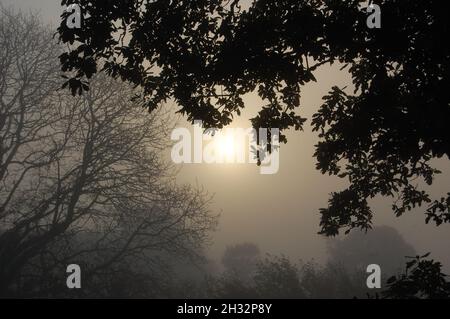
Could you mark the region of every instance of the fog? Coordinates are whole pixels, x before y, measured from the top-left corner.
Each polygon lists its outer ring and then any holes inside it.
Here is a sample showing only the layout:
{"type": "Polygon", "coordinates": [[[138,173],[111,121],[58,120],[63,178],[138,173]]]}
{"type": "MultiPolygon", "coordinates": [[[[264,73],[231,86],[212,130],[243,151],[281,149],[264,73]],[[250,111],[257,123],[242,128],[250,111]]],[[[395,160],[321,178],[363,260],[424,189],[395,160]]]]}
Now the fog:
{"type": "MultiPolygon", "coordinates": [[[[328,93],[332,86],[347,87],[347,91],[351,93],[352,85],[350,75],[338,65],[327,65],[321,67],[317,73],[317,81],[302,87],[300,114],[308,119],[302,131],[287,131],[288,144],[281,144],[279,172],[272,175],[261,175],[256,164],[184,164],[179,166],[179,173],[176,178],[179,184],[187,183],[204,189],[213,197],[209,208],[220,215],[217,231],[213,232],[211,244],[206,249],[208,258],[220,267],[222,257],[227,247],[242,243],[255,243],[262,253],[286,256],[293,260],[314,261],[324,264],[328,259],[327,246],[330,239],[318,234],[320,218],[319,209],[326,207],[330,193],[344,189],[347,184],[345,180],[332,176],[322,175],[316,168],[316,160],[313,156],[315,144],[319,141],[317,135],[311,128],[311,117],[318,109],[324,95],[328,93]]],[[[370,202],[374,213],[374,226],[386,225],[395,228],[407,243],[413,247],[418,254],[432,253],[432,257],[443,262],[445,270],[450,271],[450,251],[447,246],[450,241],[450,224],[444,224],[438,227],[433,224],[425,224],[425,207],[416,208],[400,217],[395,217],[391,208],[395,198],[377,197],[370,202]]],[[[1,0],[2,5],[24,10],[38,10],[45,21],[54,26],[58,24],[60,11],[59,0],[1,0]]],[[[429,189],[433,198],[439,198],[445,195],[450,188],[450,162],[446,159],[433,161],[441,173],[429,189]]],[[[261,103],[256,94],[250,94],[245,97],[246,108],[241,117],[232,122],[232,127],[250,128],[251,124],[249,119],[254,116],[261,103]]],[[[179,117],[178,127],[192,127],[184,118],[179,117]]],[[[177,106],[167,106],[176,111],[177,106]]]]}
{"type": "MultiPolygon", "coordinates": [[[[309,119],[303,131],[291,131],[287,134],[288,144],[281,144],[279,173],[272,175],[260,175],[257,166],[250,164],[237,165],[233,164],[216,165],[198,164],[184,165],[179,174],[180,181],[202,185],[214,195],[213,208],[221,213],[219,229],[215,236],[215,242],[210,251],[215,258],[219,258],[227,245],[243,242],[253,242],[260,245],[261,250],[274,254],[285,254],[295,259],[314,259],[320,261],[326,260],[326,246],[327,238],[319,234],[319,209],[326,206],[330,193],[343,189],[346,185],[345,181],[334,176],[323,175],[315,169],[314,146],[318,140],[316,133],[312,132],[310,125],[311,115],[317,110],[322,98],[333,85],[351,86],[351,81],[346,71],[339,71],[340,66],[323,66],[318,73],[317,82],[306,86],[302,91],[302,101],[301,114],[309,119]]],[[[441,261],[446,265],[450,265],[450,256],[447,244],[450,239],[450,224],[437,227],[433,224],[425,225],[424,208],[414,209],[398,218],[394,216],[391,209],[394,199],[381,197],[373,200],[371,204],[375,214],[374,225],[388,225],[394,227],[410,243],[415,247],[418,253],[425,253],[432,251],[433,257],[441,261]]],[[[430,193],[437,198],[445,195],[450,186],[450,165],[446,159],[436,161],[436,167],[443,172],[432,185],[430,193]]],[[[243,117],[235,121],[234,126],[246,128],[251,125],[247,119],[254,115],[250,111],[246,111],[243,117]]],[[[257,97],[248,96],[245,104],[255,108],[261,104],[257,97]]],[[[185,122],[182,126],[189,127],[189,123],[185,122]]]]}

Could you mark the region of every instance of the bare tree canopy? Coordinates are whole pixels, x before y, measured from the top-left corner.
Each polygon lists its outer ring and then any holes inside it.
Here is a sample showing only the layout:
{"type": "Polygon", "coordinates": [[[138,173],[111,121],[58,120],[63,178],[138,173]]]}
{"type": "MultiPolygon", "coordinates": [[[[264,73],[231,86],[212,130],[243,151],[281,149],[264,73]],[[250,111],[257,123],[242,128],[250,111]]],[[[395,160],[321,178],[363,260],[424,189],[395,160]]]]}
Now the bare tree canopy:
{"type": "Polygon", "coordinates": [[[215,226],[216,218],[209,212],[205,195],[202,191],[174,184],[173,178],[174,170],[160,155],[167,146],[169,115],[159,111],[143,117],[143,110],[130,101],[139,93],[126,84],[100,74],[92,78],[91,90],[78,97],[56,90],[62,85],[57,58],[61,51],[59,45],[53,41],[51,32],[43,28],[36,17],[2,10],[0,14],[0,104],[0,296],[13,296],[17,293],[27,296],[61,296],[65,287],[65,267],[73,262],[82,265],[86,286],[82,293],[97,296],[111,293],[110,283],[118,278],[117,272],[123,275],[143,274],[144,278],[134,280],[142,285],[150,282],[154,273],[163,269],[158,263],[160,254],[173,254],[195,258],[215,226]]]}

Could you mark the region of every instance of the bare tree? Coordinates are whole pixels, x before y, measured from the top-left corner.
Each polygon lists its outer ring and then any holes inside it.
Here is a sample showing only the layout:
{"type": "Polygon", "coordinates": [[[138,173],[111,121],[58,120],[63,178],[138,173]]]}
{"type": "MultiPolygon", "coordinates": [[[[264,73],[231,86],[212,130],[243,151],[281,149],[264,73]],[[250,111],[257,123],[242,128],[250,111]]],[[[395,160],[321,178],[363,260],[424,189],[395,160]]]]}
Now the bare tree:
{"type": "Polygon", "coordinates": [[[99,74],[94,79],[90,91],[76,98],[56,89],[60,84],[57,56],[62,48],[52,40],[51,33],[40,25],[39,19],[2,9],[0,15],[0,212],[0,296],[63,296],[68,293],[65,284],[65,267],[72,262],[82,265],[84,286],[80,294],[109,295],[114,288],[114,280],[146,271],[145,276],[150,280],[158,265],[160,255],[171,253],[193,257],[216,224],[216,217],[210,214],[203,192],[186,186],[177,186],[174,182],[174,169],[161,157],[166,147],[170,120],[169,115],[160,112],[148,114],[138,107],[140,101],[130,102],[137,92],[128,86],[99,74]]]}

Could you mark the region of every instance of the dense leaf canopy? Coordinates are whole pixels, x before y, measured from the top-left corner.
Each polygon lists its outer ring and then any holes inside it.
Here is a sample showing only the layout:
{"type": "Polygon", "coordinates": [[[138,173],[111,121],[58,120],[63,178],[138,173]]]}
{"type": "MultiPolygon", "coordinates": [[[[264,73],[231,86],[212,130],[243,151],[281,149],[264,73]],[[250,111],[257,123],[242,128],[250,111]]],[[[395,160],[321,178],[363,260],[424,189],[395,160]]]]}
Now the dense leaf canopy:
{"type": "Polygon", "coordinates": [[[449,96],[446,90],[450,87],[449,60],[449,18],[440,1],[381,0],[375,2],[382,8],[382,28],[373,30],[367,26],[367,1],[347,0],[256,0],[246,7],[238,0],[205,0],[187,1],[153,0],[62,0],[63,5],[78,3],[86,16],[80,29],[66,27],[66,21],[71,13],[64,13],[59,31],[60,40],[70,48],[60,57],[63,71],[67,71],[67,86],[76,94],[88,89],[88,79],[100,70],[143,88],[147,107],[150,111],[169,99],[174,100],[189,120],[200,119],[209,127],[224,127],[245,107],[242,96],[256,91],[264,102],[252,123],[254,127],[269,127],[301,129],[306,119],[299,115],[301,86],[315,80],[314,73],[320,65],[338,63],[351,74],[355,91],[351,94],[343,88],[333,87],[312,120],[313,129],[319,133],[320,141],[316,148],[317,168],[322,172],[348,178],[350,185],[347,189],[332,194],[327,208],[321,210],[321,233],[335,236],[340,229],[369,228],[373,214],[367,201],[377,195],[399,197],[392,209],[398,216],[418,205],[428,204],[426,221],[450,222],[450,197],[434,201],[427,193],[416,186],[417,177],[429,185],[438,171],[430,166],[430,159],[450,155],[450,131],[447,126],[450,113],[449,96]]]}

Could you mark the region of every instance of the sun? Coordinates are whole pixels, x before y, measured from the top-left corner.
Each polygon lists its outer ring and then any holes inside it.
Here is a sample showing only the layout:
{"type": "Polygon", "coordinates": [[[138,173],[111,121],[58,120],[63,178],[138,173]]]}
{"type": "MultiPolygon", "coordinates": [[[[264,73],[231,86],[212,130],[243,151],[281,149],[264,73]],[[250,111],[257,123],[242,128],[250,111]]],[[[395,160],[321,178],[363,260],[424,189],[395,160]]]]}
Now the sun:
{"type": "Polygon", "coordinates": [[[215,150],[216,154],[226,162],[234,162],[236,153],[235,141],[232,135],[219,135],[215,140],[215,150]]]}

